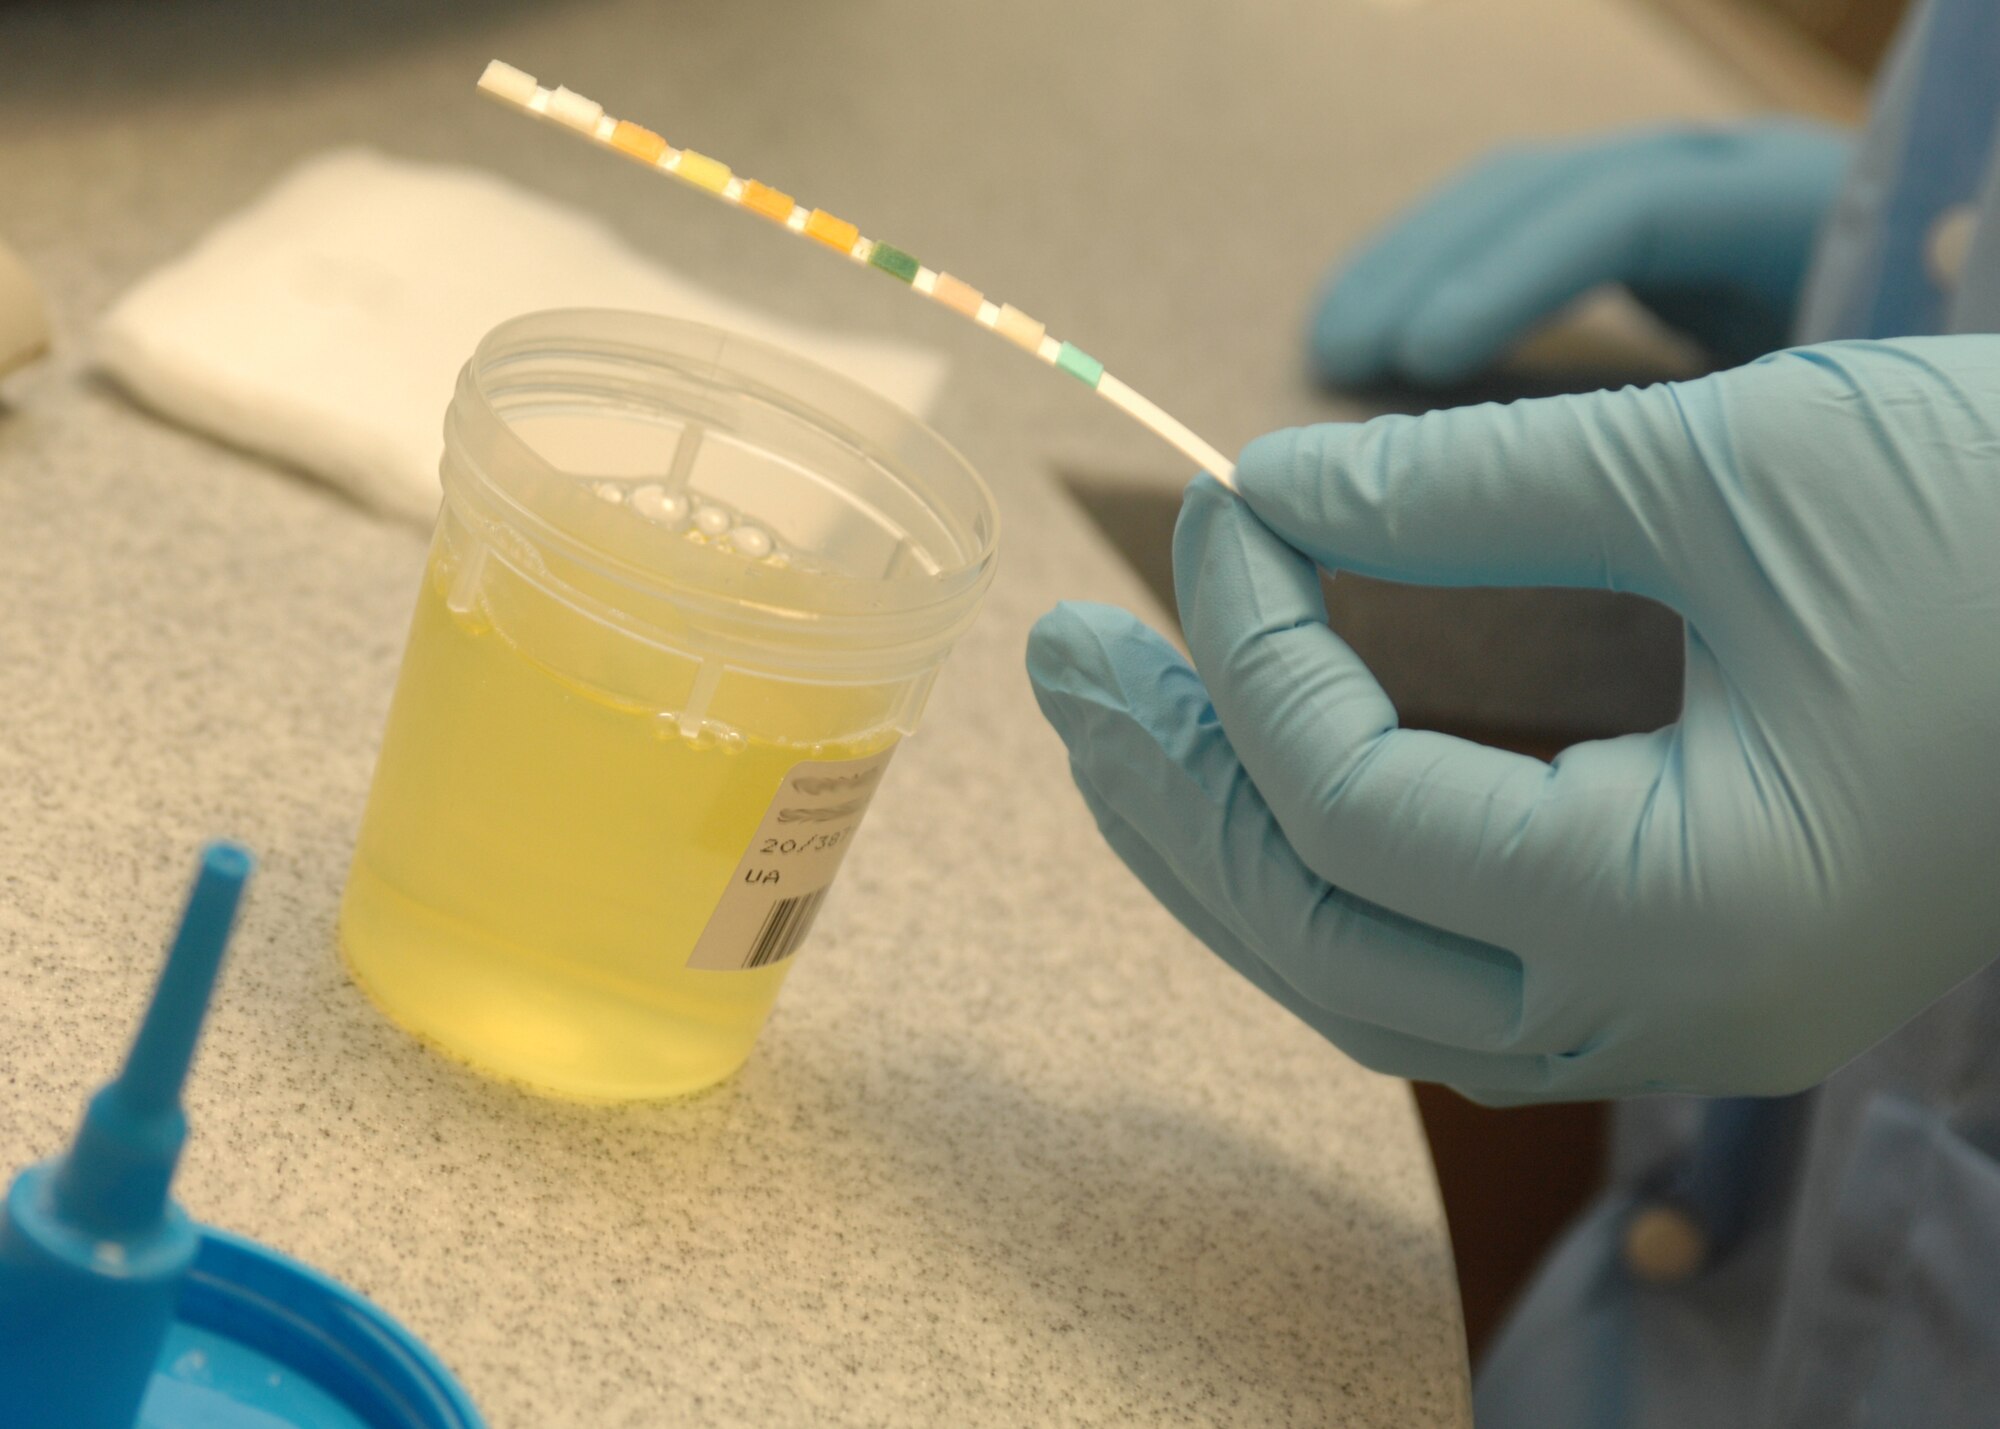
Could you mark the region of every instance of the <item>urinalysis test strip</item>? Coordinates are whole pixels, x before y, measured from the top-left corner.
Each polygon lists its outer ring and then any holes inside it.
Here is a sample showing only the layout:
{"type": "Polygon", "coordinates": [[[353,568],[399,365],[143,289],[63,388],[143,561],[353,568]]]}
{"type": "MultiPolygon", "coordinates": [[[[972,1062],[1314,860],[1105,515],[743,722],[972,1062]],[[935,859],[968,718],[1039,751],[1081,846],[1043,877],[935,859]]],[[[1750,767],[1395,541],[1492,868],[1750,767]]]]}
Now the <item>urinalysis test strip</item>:
{"type": "Polygon", "coordinates": [[[677,149],[651,129],[607,115],[601,105],[564,87],[544,88],[536,78],[497,59],[488,64],[477,85],[483,93],[536,117],[547,120],[734,205],[760,215],[908,285],[912,289],[1006,339],[1084,384],[1231,488],[1236,484],[1234,464],[1176,419],[1105,369],[1102,363],[1073,344],[1048,335],[1044,324],[1009,304],[997,303],[954,275],[929,268],[903,249],[862,235],[855,224],[795,201],[791,195],[733,173],[728,165],[690,149],[677,149]]]}

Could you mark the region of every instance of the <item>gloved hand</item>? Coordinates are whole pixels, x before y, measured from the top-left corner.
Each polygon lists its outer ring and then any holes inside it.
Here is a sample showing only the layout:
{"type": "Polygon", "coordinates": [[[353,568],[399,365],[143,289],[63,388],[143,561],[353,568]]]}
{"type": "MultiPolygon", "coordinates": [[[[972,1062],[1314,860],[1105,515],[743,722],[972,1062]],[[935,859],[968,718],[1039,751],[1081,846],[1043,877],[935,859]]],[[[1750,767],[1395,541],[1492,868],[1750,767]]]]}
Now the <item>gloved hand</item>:
{"type": "Polygon", "coordinates": [[[1060,606],[1033,633],[1028,666],[1044,711],[1070,747],[1074,776],[1109,841],[1158,897],[1221,956],[1364,1064],[1501,1102],[1674,1090],[1777,1094],[1809,1086],[2000,952],[2000,337],[1966,336],[1797,348],[1699,381],[1273,433],[1242,452],[1239,500],[1205,477],[1188,491],[1173,554],[1192,665],[1124,611],[1060,606]],[[1672,605],[1688,620],[1683,717],[1667,730],[1577,745],[1549,764],[1428,732],[1402,731],[1380,687],[1328,624],[1314,565],[1438,585],[1587,586],[1633,591],[1672,605]]]}
{"type": "Polygon", "coordinates": [[[1436,385],[1466,379],[1571,300],[1603,284],[1622,283],[1663,321],[1694,338],[1722,363],[1742,362],[1784,345],[1816,232],[1834,198],[1850,146],[1839,130],[1784,120],[1728,129],[1681,129],[1501,151],[1446,185],[1335,273],[1313,321],[1309,345],[1319,372],[1334,384],[1359,385],[1393,379],[1436,385]]]}

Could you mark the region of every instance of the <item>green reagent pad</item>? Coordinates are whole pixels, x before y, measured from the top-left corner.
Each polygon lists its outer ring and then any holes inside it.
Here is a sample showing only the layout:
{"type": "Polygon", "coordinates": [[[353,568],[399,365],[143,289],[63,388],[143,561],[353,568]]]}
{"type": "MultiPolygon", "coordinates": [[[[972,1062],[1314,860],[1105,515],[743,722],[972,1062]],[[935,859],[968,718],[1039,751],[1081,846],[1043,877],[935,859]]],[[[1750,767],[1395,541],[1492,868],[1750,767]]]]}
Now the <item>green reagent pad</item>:
{"type": "Polygon", "coordinates": [[[1055,364],[1060,369],[1087,385],[1094,388],[1104,373],[1103,363],[1066,341],[1060,348],[1055,364]]]}
{"type": "Polygon", "coordinates": [[[877,241],[870,257],[871,265],[907,283],[913,281],[919,267],[918,261],[911,255],[888,244],[877,241]]]}

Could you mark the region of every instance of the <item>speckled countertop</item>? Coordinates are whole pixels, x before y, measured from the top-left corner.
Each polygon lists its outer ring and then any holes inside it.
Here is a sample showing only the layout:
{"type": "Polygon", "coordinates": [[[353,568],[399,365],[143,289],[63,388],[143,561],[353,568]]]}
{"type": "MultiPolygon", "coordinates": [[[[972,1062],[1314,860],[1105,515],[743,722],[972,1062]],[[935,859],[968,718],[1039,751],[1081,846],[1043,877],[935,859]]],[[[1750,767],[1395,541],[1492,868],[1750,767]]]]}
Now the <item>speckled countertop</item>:
{"type": "Polygon", "coordinates": [[[1649,19],[1606,0],[1137,6],[1105,0],[949,6],[911,0],[267,5],[195,0],[171,5],[13,5],[0,12],[0,229],[46,285],[61,347],[0,393],[0,1168],[54,1149],[129,1030],[199,839],[227,832],[264,860],[190,1094],[195,1136],[179,1188],[194,1214],[267,1241],[356,1285],[416,1329],[459,1372],[497,1429],[721,1424],[1469,1424],[1464,1357],[1443,1221],[1407,1088],[1362,1071],[1236,980],[1160,914],[1097,840],[1019,668],[1026,626],[1063,595],[1149,605],[1049,475],[1059,465],[1178,482],[1178,466],[1081,392],[860,274],[832,271],[711,205],[682,201],[471,99],[470,80],[496,52],[739,160],[1024,303],[1221,444],[1334,410],[1296,372],[1298,313],[1324,257],[1493,135],[1730,108],[1737,96],[1649,19]],[[876,806],[827,916],[748,1069],[709,1095],[611,1111],[529,1099],[425,1053],[372,1012],[334,964],[333,919],[423,545],[304,482],[136,413],[87,374],[82,341],[108,300],[310,150],[357,138],[408,155],[476,161],[604,214],[642,246],[717,287],[823,321],[937,343],[956,364],[937,422],[990,477],[1007,522],[1001,578],[876,806]]]}

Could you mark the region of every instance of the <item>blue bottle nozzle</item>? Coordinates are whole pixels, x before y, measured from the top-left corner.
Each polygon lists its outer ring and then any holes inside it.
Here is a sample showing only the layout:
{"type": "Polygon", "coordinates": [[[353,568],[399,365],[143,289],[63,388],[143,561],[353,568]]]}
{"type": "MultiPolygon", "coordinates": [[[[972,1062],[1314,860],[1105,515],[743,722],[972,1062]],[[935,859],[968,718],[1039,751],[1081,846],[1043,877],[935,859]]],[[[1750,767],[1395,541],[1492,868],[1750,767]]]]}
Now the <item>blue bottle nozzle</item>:
{"type": "Polygon", "coordinates": [[[93,1095],[78,1133],[54,1180],[55,1207],[66,1223],[107,1238],[132,1233],[156,1222],[168,1204],[168,1189],[187,1130],[180,1098],[252,859],[243,849],[219,842],[205,849],[188,904],[147,1012],[119,1076],[93,1095]]]}
{"type": "Polygon", "coordinates": [[[184,916],[141,1027],[119,1076],[93,1095],[68,1153],[22,1172],[10,1190],[0,1226],[0,1398],[9,1423],[63,1429],[130,1429],[150,1380],[156,1355],[170,1325],[182,1278],[198,1247],[198,1231],[168,1194],[186,1132],[181,1094],[252,859],[240,846],[216,842],[205,849],[184,916]]]}

